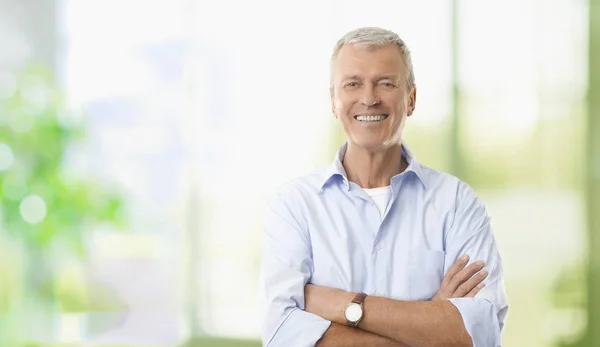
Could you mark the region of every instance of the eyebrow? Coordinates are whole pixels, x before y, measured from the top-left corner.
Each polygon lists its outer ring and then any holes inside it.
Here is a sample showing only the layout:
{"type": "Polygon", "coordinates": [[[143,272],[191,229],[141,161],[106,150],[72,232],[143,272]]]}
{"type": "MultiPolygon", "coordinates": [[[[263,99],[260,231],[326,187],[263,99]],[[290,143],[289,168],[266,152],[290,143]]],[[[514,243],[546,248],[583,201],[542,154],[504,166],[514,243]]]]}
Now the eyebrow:
{"type": "Polygon", "coordinates": [[[383,80],[387,79],[397,81],[399,78],[395,76],[391,75],[386,75],[382,76],[376,79],[379,80],[383,80]]]}
{"type": "MultiPolygon", "coordinates": [[[[396,80],[400,79],[393,75],[384,75],[376,78],[377,81],[389,79],[387,80],[391,80],[398,81],[396,80]]],[[[360,76],[356,75],[350,75],[348,76],[344,76],[342,79],[342,81],[349,80],[360,80],[361,78],[360,76]]]]}
{"type": "Polygon", "coordinates": [[[349,80],[358,80],[361,78],[357,75],[351,75],[349,76],[343,76],[342,81],[349,80]]]}

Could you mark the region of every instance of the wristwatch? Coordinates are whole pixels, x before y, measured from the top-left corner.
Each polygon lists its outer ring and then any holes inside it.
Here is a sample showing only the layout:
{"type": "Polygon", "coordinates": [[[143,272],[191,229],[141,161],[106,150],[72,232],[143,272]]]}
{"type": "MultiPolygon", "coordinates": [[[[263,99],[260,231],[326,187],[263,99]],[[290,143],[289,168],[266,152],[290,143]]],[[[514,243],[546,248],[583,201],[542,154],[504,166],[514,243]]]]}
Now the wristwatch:
{"type": "Polygon", "coordinates": [[[354,328],[358,327],[359,324],[363,317],[364,312],[363,307],[363,303],[367,295],[364,293],[358,293],[355,297],[349,304],[346,308],[344,313],[346,320],[346,325],[354,328]]]}

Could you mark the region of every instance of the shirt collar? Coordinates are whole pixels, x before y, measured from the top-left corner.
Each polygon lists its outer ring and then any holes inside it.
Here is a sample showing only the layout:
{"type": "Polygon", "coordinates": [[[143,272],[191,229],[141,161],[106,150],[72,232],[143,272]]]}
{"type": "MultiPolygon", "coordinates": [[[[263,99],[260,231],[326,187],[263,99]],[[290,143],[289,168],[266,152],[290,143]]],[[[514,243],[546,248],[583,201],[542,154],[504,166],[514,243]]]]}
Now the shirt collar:
{"type": "MultiPolygon", "coordinates": [[[[338,149],[332,163],[327,166],[322,177],[321,183],[319,186],[319,192],[322,192],[325,187],[333,180],[337,177],[343,179],[346,184],[348,183],[347,175],[342,163],[345,154],[347,149],[347,143],[344,143],[341,148],[338,149]]],[[[403,140],[402,142],[402,155],[408,163],[408,166],[404,172],[413,172],[423,185],[425,188],[427,187],[424,173],[421,165],[417,161],[415,157],[403,140]]],[[[391,178],[394,179],[400,175],[395,176],[391,178]]]]}

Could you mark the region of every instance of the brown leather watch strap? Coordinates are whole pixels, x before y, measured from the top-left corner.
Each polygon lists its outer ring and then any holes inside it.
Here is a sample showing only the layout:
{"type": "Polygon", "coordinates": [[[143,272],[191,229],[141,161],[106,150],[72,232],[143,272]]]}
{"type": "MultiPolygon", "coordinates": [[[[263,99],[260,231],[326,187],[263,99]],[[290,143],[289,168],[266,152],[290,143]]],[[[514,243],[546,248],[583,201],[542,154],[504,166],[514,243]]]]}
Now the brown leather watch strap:
{"type": "Polygon", "coordinates": [[[352,303],[363,304],[364,301],[367,295],[368,294],[362,293],[358,293],[352,301],[352,303]]]}

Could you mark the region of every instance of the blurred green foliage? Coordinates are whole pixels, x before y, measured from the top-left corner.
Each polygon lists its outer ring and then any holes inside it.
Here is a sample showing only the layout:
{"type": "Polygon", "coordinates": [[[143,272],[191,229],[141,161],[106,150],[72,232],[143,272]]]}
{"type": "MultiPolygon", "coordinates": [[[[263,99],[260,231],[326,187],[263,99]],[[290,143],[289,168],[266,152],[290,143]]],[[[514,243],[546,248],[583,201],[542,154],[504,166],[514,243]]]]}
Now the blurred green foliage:
{"type": "Polygon", "coordinates": [[[54,88],[50,74],[46,69],[37,67],[28,69],[18,76],[16,90],[12,96],[2,101],[0,117],[0,143],[8,145],[14,158],[13,164],[0,174],[0,184],[3,193],[0,197],[3,226],[10,235],[21,239],[25,247],[34,250],[50,247],[53,241],[66,242],[74,252],[84,256],[83,232],[86,225],[108,222],[120,225],[123,221],[123,205],[120,198],[93,182],[80,178],[69,177],[63,169],[64,160],[70,146],[76,145],[85,136],[83,122],[76,121],[66,108],[59,92],[54,88]],[[45,202],[48,212],[45,218],[39,223],[31,223],[24,220],[20,208],[22,200],[29,194],[40,196],[45,202]]]}
{"type": "Polygon", "coordinates": [[[59,273],[56,258],[86,258],[86,235],[92,231],[93,226],[108,224],[115,229],[125,229],[124,202],[118,194],[103,187],[100,183],[85,177],[79,177],[68,170],[65,165],[70,153],[85,137],[85,125],[82,118],[69,112],[62,95],[56,86],[48,69],[38,66],[32,66],[15,75],[13,88],[0,101],[0,241],[0,250],[9,266],[0,266],[0,336],[15,335],[13,328],[15,319],[26,319],[25,307],[66,311],[84,311],[92,308],[87,292],[88,288],[83,271],[59,273]]]}
{"type": "MultiPolygon", "coordinates": [[[[261,347],[261,341],[250,341],[233,339],[213,338],[204,338],[200,339],[195,339],[184,344],[180,347],[261,347]]],[[[26,343],[18,347],[78,347],[78,345],[62,344],[50,344],[30,343],[26,343]]],[[[100,344],[95,347],[132,347],[132,344],[100,344]]]]}

